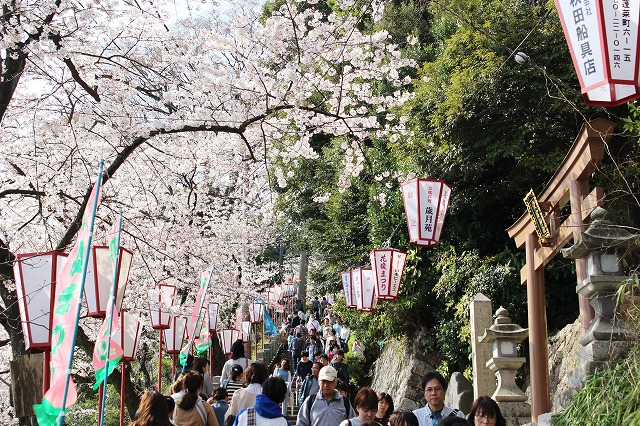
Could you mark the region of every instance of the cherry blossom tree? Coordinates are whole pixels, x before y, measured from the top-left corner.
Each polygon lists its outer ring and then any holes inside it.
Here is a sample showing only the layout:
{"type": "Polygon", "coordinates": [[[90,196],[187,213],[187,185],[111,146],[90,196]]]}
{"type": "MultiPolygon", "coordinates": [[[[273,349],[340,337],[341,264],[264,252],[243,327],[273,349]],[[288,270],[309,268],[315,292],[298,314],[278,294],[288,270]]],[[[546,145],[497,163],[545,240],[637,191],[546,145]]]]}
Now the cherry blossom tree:
{"type": "MultiPolygon", "coordinates": [[[[136,251],[125,305],[134,310],[146,311],[147,289],[155,283],[168,281],[178,285],[184,300],[193,297],[199,272],[215,262],[214,300],[225,303],[243,301],[275,273],[275,265],[255,265],[254,258],[274,241],[272,185],[286,186],[287,173],[277,166],[317,156],[308,141],[315,134],[341,135],[353,142],[345,147],[345,175],[354,173],[361,164],[357,151],[359,142],[374,135],[406,134],[403,123],[390,112],[408,99],[410,79],[400,79],[398,70],[415,65],[399,53],[400,40],[391,40],[387,32],[361,31],[364,22],[376,22],[385,10],[383,1],[337,1],[331,12],[314,6],[315,1],[285,0],[261,21],[258,5],[247,2],[224,13],[213,4],[186,2],[180,11],[173,1],[55,1],[17,0],[3,3],[0,90],[1,137],[0,150],[0,264],[2,309],[0,322],[8,334],[13,355],[24,352],[11,268],[16,252],[66,249],[74,238],[95,177],[99,159],[105,159],[103,203],[98,213],[98,236],[105,233],[118,210],[124,210],[124,246],[136,251]]],[[[87,347],[97,326],[85,320],[82,326],[87,347]]]]}

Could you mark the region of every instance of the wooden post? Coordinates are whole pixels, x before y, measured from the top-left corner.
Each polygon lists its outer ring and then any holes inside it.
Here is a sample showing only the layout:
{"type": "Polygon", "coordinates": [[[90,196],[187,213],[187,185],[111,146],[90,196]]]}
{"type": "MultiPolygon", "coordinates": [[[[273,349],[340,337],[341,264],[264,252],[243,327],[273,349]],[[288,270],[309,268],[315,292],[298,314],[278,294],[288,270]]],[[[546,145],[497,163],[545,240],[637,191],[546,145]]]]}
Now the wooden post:
{"type": "Polygon", "coordinates": [[[538,245],[537,236],[533,234],[528,234],[526,241],[527,294],[528,312],[529,338],[531,382],[531,412],[532,422],[537,422],[538,415],[550,412],[547,333],[546,304],[544,274],[544,269],[535,269],[534,255],[538,245]]]}
{"type": "Polygon", "coordinates": [[[161,389],[162,383],[162,357],[163,335],[163,330],[158,330],[159,332],[159,351],[158,372],[158,392],[162,393],[162,387],[161,389]]]}

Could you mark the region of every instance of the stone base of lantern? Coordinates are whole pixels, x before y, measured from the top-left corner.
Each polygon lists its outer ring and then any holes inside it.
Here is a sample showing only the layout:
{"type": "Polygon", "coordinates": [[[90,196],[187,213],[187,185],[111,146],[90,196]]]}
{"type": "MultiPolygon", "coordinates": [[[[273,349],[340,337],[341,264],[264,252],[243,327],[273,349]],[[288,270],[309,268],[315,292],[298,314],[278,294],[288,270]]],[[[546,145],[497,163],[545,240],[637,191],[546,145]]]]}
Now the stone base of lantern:
{"type": "Polygon", "coordinates": [[[498,402],[501,413],[505,417],[507,426],[518,426],[529,423],[531,420],[531,407],[529,403],[523,401],[515,402],[516,401],[508,402],[498,402]]]}
{"type": "Polygon", "coordinates": [[[578,354],[578,364],[576,368],[569,373],[569,381],[570,391],[574,394],[584,387],[587,378],[597,370],[602,370],[613,365],[628,352],[631,346],[630,342],[624,341],[607,341],[597,340],[588,344],[581,349],[578,354]]]}
{"type": "Polygon", "coordinates": [[[488,368],[495,373],[498,380],[497,388],[492,397],[497,403],[508,402],[522,402],[527,400],[527,395],[516,385],[515,378],[518,370],[524,363],[526,359],[522,357],[492,357],[486,364],[488,368]]]}

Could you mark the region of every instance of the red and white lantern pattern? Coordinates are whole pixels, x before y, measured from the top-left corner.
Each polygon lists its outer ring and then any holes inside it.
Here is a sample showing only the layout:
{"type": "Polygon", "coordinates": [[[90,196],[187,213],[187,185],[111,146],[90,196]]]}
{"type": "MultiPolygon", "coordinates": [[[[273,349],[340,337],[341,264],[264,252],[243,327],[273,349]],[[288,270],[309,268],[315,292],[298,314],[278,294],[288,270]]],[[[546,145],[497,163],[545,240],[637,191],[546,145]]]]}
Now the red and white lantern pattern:
{"type": "Polygon", "coordinates": [[[377,291],[372,269],[370,268],[358,268],[353,270],[352,271],[352,283],[356,298],[356,307],[358,311],[363,311],[368,312],[375,311],[377,307],[377,291]]]}
{"type": "Polygon", "coordinates": [[[214,332],[217,330],[217,326],[219,313],[220,304],[215,302],[208,303],[208,324],[210,332],[214,332]]]}
{"type": "Polygon", "coordinates": [[[263,309],[264,305],[260,303],[254,302],[249,304],[250,323],[254,324],[261,323],[263,320],[263,309]]]}
{"type": "Polygon", "coordinates": [[[120,313],[120,322],[119,327],[112,338],[114,342],[120,346],[124,350],[122,361],[127,362],[134,361],[137,351],[139,343],[140,331],[141,326],[140,321],[140,314],[134,314],[125,310],[120,313]]]}
{"type": "Polygon", "coordinates": [[[246,343],[250,341],[251,329],[251,325],[252,325],[251,321],[242,321],[241,323],[240,340],[241,338],[243,343],[246,343]]]}
{"type": "MultiPolygon", "coordinates": [[[[87,280],[84,290],[89,316],[100,318],[105,318],[108,307],[108,297],[113,285],[113,276],[114,272],[110,257],[110,251],[108,246],[92,246],[87,269],[87,280]]],[[[133,256],[133,252],[120,246],[118,261],[118,275],[116,285],[116,306],[119,312],[121,310],[133,256]]]]}
{"type": "Polygon", "coordinates": [[[240,331],[236,329],[221,329],[219,332],[219,336],[222,349],[224,354],[231,354],[232,352],[231,348],[234,342],[240,338],[240,331]]]}
{"type": "Polygon", "coordinates": [[[177,290],[175,286],[167,284],[159,284],[154,290],[149,291],[149,305],[152,328],[155,329],[168,329],[170,326],[170,322],[171,316],[169,310],[173,303],[177,290]]]}
{"type": "Polygon", "coordinates": [[[431,247],[439,243],[449,201],[451,189],[444,181],[417,178],[401,184],[410,242],[418,246],[431,247]]]}
{"type": "Polygon", "coordinates": [[[407,253],[394,249],[378,249],[371,252],[370,256],[372,269],[377,289],[377,298],[380,300],[392,300],[397,299],[401,283],[401,280],[406,261],[407,253]]]}
{"type": "Polygon", "coordinates": [[[603,0],[580,1],[572,0],[555,0],[556,5],[586,104],[600,106],[617,106],[640,97],[640,88],[638,84],[638,58],[640,7],[639,1],[603,0]]]}
{"type": "Polygon", "coordinates": [[[186,335],[187,321],[187,317],[183,316],[171,316],[170,326],[167,330],[160,331],[164,333],[166,348],[166,353],[171,354],[179,354],[183,346],[183,343],[186,335]]]}
{"type": "Polygon", "coordinates": [[[356,300],[355,293],[353,290],[351,275],[352,277],[352,271],[346,271],[340,273],[345,297],[346,308],[352,308],[356,307],[356,300]]]}
{"type": "Polygon", "coordinates": [[[16,285],[17,298],[26,350],[37,353],[51,348],[51,313],[53,306],[57,276],[69,254],[54,251],[46,253],[35,253],[17,254],[13,268],[16,285]]]}

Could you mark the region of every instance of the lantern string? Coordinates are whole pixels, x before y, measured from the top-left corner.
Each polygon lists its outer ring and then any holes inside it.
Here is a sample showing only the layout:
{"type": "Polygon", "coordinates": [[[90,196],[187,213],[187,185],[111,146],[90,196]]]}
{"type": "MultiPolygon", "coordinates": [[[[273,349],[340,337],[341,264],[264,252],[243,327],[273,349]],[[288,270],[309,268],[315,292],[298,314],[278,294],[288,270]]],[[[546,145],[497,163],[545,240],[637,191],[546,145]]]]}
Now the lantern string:
{"type": "Polygon", "coordinates": [[[384,246],[388,248],[391,248],[391,241],[398,229],[406,220],[403,216],[401,219],[395,227],[392,232],[388,238],[384,243],[384,246]]]}

